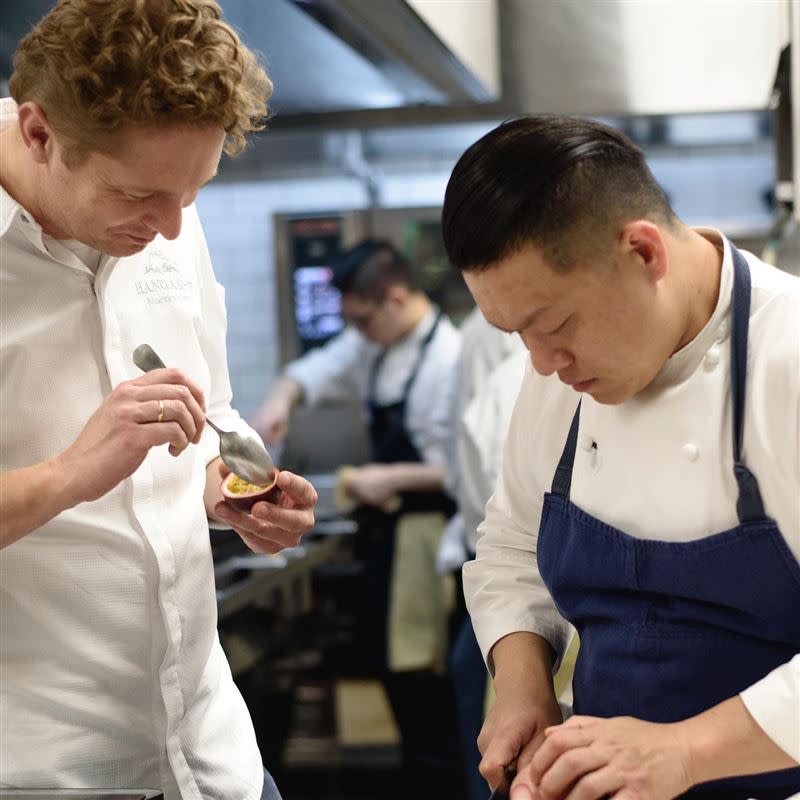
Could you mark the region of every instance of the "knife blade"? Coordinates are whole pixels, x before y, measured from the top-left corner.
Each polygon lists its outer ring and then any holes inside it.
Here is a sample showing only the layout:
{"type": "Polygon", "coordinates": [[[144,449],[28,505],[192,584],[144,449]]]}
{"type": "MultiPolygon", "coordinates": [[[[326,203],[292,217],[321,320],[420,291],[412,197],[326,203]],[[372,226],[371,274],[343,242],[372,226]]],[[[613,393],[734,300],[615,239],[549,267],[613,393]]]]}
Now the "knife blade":
{"type": "Polygon", "coordinates": [[[490,795],[489,800],[509,800],[511,784],[516,774],[516,770],[514,766],[505,767],[500,781],[490,795]]]}

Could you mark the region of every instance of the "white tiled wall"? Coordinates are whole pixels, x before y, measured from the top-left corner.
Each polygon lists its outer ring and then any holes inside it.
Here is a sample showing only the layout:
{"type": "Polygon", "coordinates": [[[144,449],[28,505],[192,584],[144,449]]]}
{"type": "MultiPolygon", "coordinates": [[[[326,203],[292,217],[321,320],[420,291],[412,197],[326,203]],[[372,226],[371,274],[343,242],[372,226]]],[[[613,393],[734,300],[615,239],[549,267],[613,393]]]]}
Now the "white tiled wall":
{"type": "Polygon", "coordinates": [[[227,349],[235,405],[245,417],[252,413],[269,387],[276,373],[278,353],[276,336],[278,332],[274,264],[273,217],[276,213],[360,208],[366,204],[366,194],[360,181],[343,178],[251,183],[222,183],[206,187],[199,195],[197,205],[204,227],[217,279],[225,287],[228,316],[227,349]]]}

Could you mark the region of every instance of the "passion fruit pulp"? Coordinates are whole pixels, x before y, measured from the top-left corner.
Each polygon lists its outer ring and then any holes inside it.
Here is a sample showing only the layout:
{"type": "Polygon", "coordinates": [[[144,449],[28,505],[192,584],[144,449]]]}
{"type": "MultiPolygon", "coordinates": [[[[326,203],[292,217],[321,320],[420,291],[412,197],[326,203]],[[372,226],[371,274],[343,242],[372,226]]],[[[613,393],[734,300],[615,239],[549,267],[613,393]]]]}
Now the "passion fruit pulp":
{"type": "Polygon", "coordinates": [[[233,473],[229,473],[223,480],[220,487],[221,492],[226,502],[235,508],[242,511],[249,511],[256,502],[264,501],[274,503],[278,503],[281,493],[280,489],[277,485],[277,470],[273,480],[268,486],[260,486],[249,483],[233,473]]]}

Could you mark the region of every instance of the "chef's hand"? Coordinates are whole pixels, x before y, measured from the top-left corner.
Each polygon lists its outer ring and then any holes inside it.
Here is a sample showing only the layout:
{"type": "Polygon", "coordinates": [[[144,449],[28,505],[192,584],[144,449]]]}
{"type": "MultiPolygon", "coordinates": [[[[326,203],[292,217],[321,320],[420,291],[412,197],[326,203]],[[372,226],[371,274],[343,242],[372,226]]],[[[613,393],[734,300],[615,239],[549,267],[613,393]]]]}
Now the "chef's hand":
{"type": "Polygon", "coordinates": [[[383,506],[396,492],[393,479],[392,465],[373,463],[347,470],[345,481],[345,488],[348,494],[362,504],[378,507],[383,506]]]}
{"type": "Polygon", "coordinates": [[[598,800],[607,796],[615,800],[670,800],[690,789],[690,755],[688,743],[679,725],[650,723],[626,717],[606,719],[584,716],[573,716],[566,723],[547,729],[545,740],[525,769],[519,771],[512,789],[511,800],[598,800]]]}
{"type": "Polygon", "coordinates": [[[548,684],[540,687],[522,682],[512,690],[498,691],[495,701],[489,711],[478,739],[478,746],[483,756],[479,770],[492,789],[500,782],[505,767],[515,763],[517,771],[524,771],[531,761],[545,737],[545,728],[562,723],[562,715],[550,680],[548,684]]]}
{"type": "Polygon", "coordinates": [[[55,460],[69,487],[73,504],[99,499],[137,470],[152,447],[168,444],[170,455],[178,456],[190,445],[199,441],[204,423],[204,398],[201,389],[178,369],[158,369],[117,385],[89,419],[75,441],[55,460]],[[163,404],[163,418],[158,421],[161,408],[163,404]]]}
{"type": "Polygon", "coordinates": [[[213,503],[211,516],[229,525],[253,552],[273,555],[288,547],[297,546],[303,534],[314,526],[314,508],[317,501],[317,494],[311,483],[305,479],[287,471],[278,471],[277,485],[283,491],[277,504],[262,501],[254,504],[250,512],[239,511],[223,501],[218,487],[222,480],[231,471],[220,460],[210,463],[208,470],[209,478],[207,482],[206,507],[213,503]],[[217,473],[214,482],[217,494],[213,495],[211,475],[214,469],[217,473]]]}

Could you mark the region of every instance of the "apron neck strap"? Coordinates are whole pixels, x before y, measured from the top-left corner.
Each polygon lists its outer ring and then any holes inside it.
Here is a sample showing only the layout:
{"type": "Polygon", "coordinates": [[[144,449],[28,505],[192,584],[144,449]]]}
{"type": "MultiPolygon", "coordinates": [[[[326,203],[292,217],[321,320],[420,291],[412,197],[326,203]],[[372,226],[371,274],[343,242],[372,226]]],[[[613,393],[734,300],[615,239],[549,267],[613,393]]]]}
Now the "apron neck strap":
{"type": "Polygon", "coordinates": [[[554,476],[551,489],[552,493],[569,499],[577,439],[581,406],[580,401],[573,417],[568,436],[558,465],[554,476]]]}
{"type": "MultiPolygon", "coordinates": [[[[731,378],[733,413],[732,428],[734,464],[734,473],[738,486],[737,513],[740,523],[757,521],[765,518],[763,503],[756,478],[741,461],[744,424],[748,342],[751,295],[751,283],[749,267],[743,255],[730,243],[733,260],[731,359],[731,378]]],[[[579,425],[581,405],[579,401],[562,454],[554,475],[551,490],[553,494],[569,498],[579,425]]]]}
{"type": "MultiPolygon", "coordinates": [[[[422,341],[414,364],[402,392],[402,402],[406,401],[430,343],[434,336],[438,327],[442,314],[441,310],[438,312],[432,325],[422,341]]],[[[375,388],[379,371],[387,354],[389,348],[385,348],[377,356],[373,364],[370,376],[368,398],[368,406],[375,406],[375,388]]]]}

